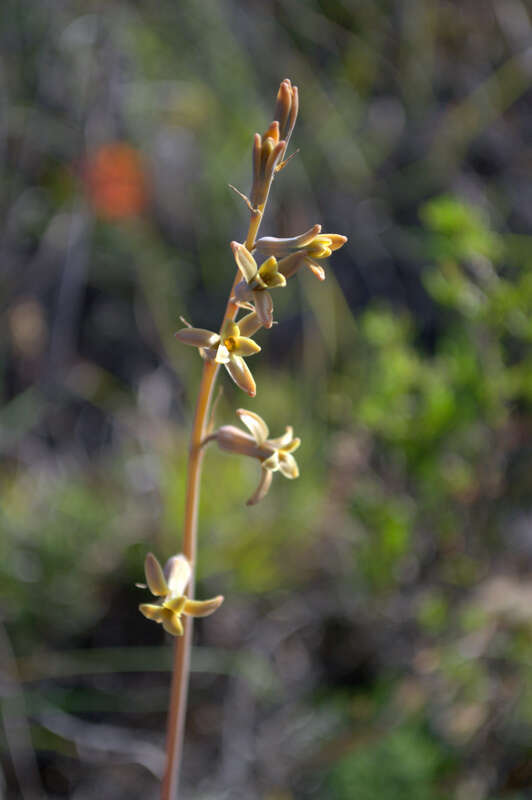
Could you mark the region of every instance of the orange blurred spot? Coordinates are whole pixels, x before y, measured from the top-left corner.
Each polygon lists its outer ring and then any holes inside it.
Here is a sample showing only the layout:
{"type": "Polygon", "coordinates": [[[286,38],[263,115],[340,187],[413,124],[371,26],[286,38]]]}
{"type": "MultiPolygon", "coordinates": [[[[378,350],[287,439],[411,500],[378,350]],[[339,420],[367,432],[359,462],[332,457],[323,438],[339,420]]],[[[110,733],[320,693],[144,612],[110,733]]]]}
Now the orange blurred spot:
{"type": "Polygon", "coordinates": [[[84,173],[87,190],[95,212],[100,216],[107,219],[121,219],[138,215],[146,207],[147,193],[146,180],[140,156],[137,150],[127,143],[115,142],[102,146],[88,158],[84,173]]]}

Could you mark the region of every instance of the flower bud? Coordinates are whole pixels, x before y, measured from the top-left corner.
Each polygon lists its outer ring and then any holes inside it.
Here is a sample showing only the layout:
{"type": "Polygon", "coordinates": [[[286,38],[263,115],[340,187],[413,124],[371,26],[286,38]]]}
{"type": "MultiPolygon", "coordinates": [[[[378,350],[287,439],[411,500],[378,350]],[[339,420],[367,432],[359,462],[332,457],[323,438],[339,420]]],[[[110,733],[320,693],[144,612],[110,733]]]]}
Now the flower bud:
{"type": "Polygon", "coordinates": [[[291,135],[297,118],[299,105],[298,90],[296,86],[292,86],[290,79],[284,79],[280,85],[277,97],[274,115],[274,119],[279,123],[280,136],[288,144],[291,135]]]}

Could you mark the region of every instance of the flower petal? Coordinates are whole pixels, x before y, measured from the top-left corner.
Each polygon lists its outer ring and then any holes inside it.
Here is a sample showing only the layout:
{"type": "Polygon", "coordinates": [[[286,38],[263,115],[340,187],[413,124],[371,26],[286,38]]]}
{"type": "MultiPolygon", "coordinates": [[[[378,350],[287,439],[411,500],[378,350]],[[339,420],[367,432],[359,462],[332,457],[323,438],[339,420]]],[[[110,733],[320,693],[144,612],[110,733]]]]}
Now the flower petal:
{"type": "Polygon", "coordinates": [[[308,245],[321,231],[321,225],[317,224],[298,236],[287,238],[267,237],[263,237],[257,240],[255,247],[256,252],[266,255],[270,255],[281,256],[286,255],[293,250],[302,248],[308,245]]]}
{"type": "Polygon", "coordinates": [[[348,240],[346,236],[338,234],[325,234],[331,241],[330,247],[332,251],[334,251],[342,247],[348,240]]]}
{"type": "Polygon", "coordinates": [[[254,258],[244,245],[234,241],[231,244],[236,263],[245,281],[248,283],[254,278],[258,270],[256,262],[254,258]]]}
{"type": "Polygon", "coordinates": [[[184,608],[184,613],[190,616],[197,617],[203,617],[208,616],[213,613],[219,608],[225,598],[222,595],[203,601],[187,599],[184,608]]]}
{"type": "Polygon", "coordinates": [[[208,330],[197,328],[188,327],[175,332],[175,337],[184,344],[197,347],[210,347],[216,344],[220,339],[220,335],[208,330]]]}
{"type": "Polygon", "coordinates": [[[266,285],[268,282],[278,271],[277,266],[277,260],[275,256],[271,256],[265,260],[259,269],[258,273],[261,278],[266,285]]]}
{"type": "Polygon", "coordinates": [[[163,612],[163,607],[159,605],[151,604],[139,604],[139,611],[147,618],[155,621],[159,623],[162,622],[163,612]]]}
{"type": "Polygon", "coordinates": [[[182,636],[184,632],[183,625],[178,615],[170,611],[167,611],[167,615],[163,618],[162,623],[163,627],[168,634],[175,636],[182,636]]]}
{"type": "Polygon", "coordinates": [[[268,291],[264,290],[258,290],[253,293],[256,312],[259,319],[264,327],[268,329],[272,327],[273,323],[273,302],[268,291]]]}
{"type": "Polygon", "coordinates": [[[247,315],[240,320],[239,320],[238,324],[240,335],[246,337],[250,337],[260,329],[263,326],[254,310],[253,312],[247,315]]]}
{"type": "Polygon", "coordinates": [[[216,355],[215,359],[216,363],[223,364],[227,364],[230,359],[230,354],[228,348],[224,344],[220,344],[217,349],[216,355]]]}
{"type": "Polygon", "coordinates": [[[220,333],[220,338],[223,340],[230,338],[237,338],[240,334],[240,330],[239,325],[232,320],[228,320],[223,327],[220,333]]]}
{"type": "Polygon", "coordinates": [[[175,613],[179,614],[182,612],[187,600],[186,596],[182,595],[175,597],[171,598],[163,603],[163,607],[175,613]]]}
{"type": "Polygon", "coordinates": [[[165,576],[162,568],[155,556],[150,551],[146,556],[144,565],[147,584],[151,593],[156,596],[163,596],[168,594],[169,590],[165,576]]]}
{"type": "Polygon", "coordinates": [[[234,287],[234,298],[240,302],[248,302],[252,301],[253,297],[252,291],[248,285],[245,281],[241,281],[234,287]]]}
{"type": "Polygon", "coordinates": [[[317,258],[325,258],[330,256],[332,251],[330,246],[332,241],[325,235],[320,235],[310,242],[306,249],[308,255],[317,258]]]}
{"type": "Polygon", "coordinates": [[[236,413],[243,424],[246,426],[253,436],[258,445],[262,445],[269,435],[269,430],[267,425],[263,419],[259,415],[254,412],[243,409],[237,409],[236,413]]]}
{"type": "Polygon", "coordinates": [[[325,280],[326,275],[325,271],[322,266],[318,264],[308,256],[304,258],[305,267],[306,265],[316,277],[321,281],[325,280]]]}
{"type": "Polygon", "coordinates": [[[285,276],[281,273],[278,272],[268,280],[268,287],[271,289],[286,286],[287,281],[285,276]]]}
{"type": "Polygon", "coordinates": [[[299,477],[299,469],[296,460],[290,453],[284,452],[279,452],[279,468],[281,472],[286,478],[293,479],[299,477]]]}
{"type": "Polygon", "coordinates": [[[230,360],[225,365],[226,369],[233,380],[238,386],[250,396],[254,397],[256,393],[256,385],[252,375],[243,358],[236,356],[231,356],[230,360]]]}
{"type": "Polygon", "coordinates": [[[287,426],[283,435],[279,437],[273,438],[268,440],[268,444],[277,449],[284,449],[289,445],[293,438],[293,430],[292,426],[287,426]]]}
{"type": "Polygon", "coordinates": [[[293,439],[287,444],[282,448],[282,451],[286,453],[291,453],[298,449],[301,443],[301,439],[297,437],[293,439]]]}
{"type": "Polygon", "coordinates": [[[262,462],[262,467],[266,470],[273,472],[280,469],[279,458],[279,454],[277,450],[274,453],[262,462]]]}
{"type": "Polygon", "coordinates": [[[257,488],[253,495],[247,500],[247,505],[253,505],[259,502],[266,495],[270,488],[273,476],[273,471],[262,467],[261,472],[261,477],[257,488]]]}
{"type": "Polygon", "coordinates": [[[230,356],[236,356],[247,357],[259,353],[261,348],[253,339],[241,336],[240,336],[235,339],[235,345],[230,356]]]}
{"type": "Polygon", "coordinates": [[[172,597],[178,597],[184,594],[190,579],[192,571],[191,566],[188,560],[183,554],[178,554],[169,559],[165,566],[165,573],[167,580],[169,591],[172,597]]]}

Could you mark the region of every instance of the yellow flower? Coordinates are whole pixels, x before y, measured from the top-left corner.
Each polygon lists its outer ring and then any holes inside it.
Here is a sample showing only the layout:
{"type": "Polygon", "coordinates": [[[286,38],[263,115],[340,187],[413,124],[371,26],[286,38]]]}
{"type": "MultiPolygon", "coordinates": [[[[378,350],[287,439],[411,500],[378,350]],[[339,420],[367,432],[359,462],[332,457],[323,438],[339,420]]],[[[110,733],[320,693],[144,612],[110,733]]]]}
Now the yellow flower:
{"type": "Polygon", "coordinates": [[[289,425],[286,429],[285,434],[276,438],[269,438],[269,429],[264,420],[256,413],[240,408],[236,412],[241,421],[248,429],[248,433],[234,426],[223,426],[207,438],[216,440],[220,448],[225,451],[257,458],[261,463],[261,477],[256,491],[247,502],[248,505],[253,505],[263,498],[268,491],[272,480],[273,472],[280,471],[286,478],[295,479],[300,475],[297,463],[292,453],[300,446],[300,438],[293,438],[293,430],[289,425]]]}
{"type": "Polygon", "coordinates": [[[234,254],[235,260],[244,280],[237,284],[234,291],[234,299],[239,305],[248,308],[251,301],[254,305],[254,309],[262,325],[266,328],[271,328],[273,323],[273,302],[267,290],[273,288],[286,286],[286,277],[279,272],[277,260],[274,256],[269,256],[259,268],[254,258],[244,245],[233,241],[231,245],[234,254]]]}
{"type": "Polygon", "coordinates": [[[230,321],[226,323],[219,334],[205,329],[195,328],[191,326],[183,320],[187,326],[179,331],[175,335],[178,340],[186,344],[199,348],[200,352],[203,357],[224,365],[229,374],[236,384],[252,397],[256,395],[256,386],[252,375],[243,358],[259,353],[261,348],[251,337],[262,325],[256,313],[252,312],[244,317],[237,323],[230,321]]]}
{"type": "Polygon", "coordinates": [[[163,598],[161,602],[156,604],[146,603],[139,605],[139,609],[144,616],[162,625],[166,632],[175,636],[182,636],[184,631],[181,619],[182,615],[186,615],[194,617],[203,617],[212,614],[222,604],[224,597],[220,596],[204,601],[191,600],[184,593],[191,576],[191,567],[189,562],[183,554],[177,555],[169,559],[163,571],[156,557],[152,553],[148,553],[145,560],[145,574],[148,587],[153,595],[163,598]]]}
{"type": "Polygon", "coordinates": [[[288,280],[302,266],[306,266],[321,280],[325,279],[325,271],[316,260],[327,258],[336,250],[342,247],[347,241],[347,237],[337,234],[321,233],[321,226],[317,224],[299,236],[289,238],[263,237],[256,242],[254,251],[262,257],[276,257],[282,259],[278,264],[278,272],[288,280]]]}

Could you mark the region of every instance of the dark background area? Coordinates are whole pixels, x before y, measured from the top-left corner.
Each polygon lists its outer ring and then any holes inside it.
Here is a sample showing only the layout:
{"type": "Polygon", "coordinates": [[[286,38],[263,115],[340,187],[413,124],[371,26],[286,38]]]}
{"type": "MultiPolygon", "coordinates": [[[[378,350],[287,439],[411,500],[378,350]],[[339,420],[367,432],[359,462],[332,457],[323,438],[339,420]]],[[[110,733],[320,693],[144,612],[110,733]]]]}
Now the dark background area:
{"type": "Polygon", "coordinates": [[[173,339],[182,314],[196,326],[217,329],[235,271],[229,241],[244,239],[248,210],[227,184],[249,191],[252,134],[268,127],[279,82],[287,76],[299,87],[302,111],[290,146],[301,150],[276,180],[263,234],[293,236],[317,222],[350,240],[331,260],[324,284],[304,273],[275,295],[278,326],[257,335],[263,353],[251,362],[259,391],[250,401],[222,374],[217,424],[235,424],[234,409],[243,405],[263,415],[275,437],[290,423],[301,437],[299,481],[276,477],[267,499],[252,509],[243,505],[258,480],[258,464],[211,450],[206,459],[200,517],[199,596],[226,595],[222,609],[196,626],[182,796],[191,800],[448,800],[526,800],[532,793],[532,517],[531,498],[532,362],[532,10],[523,0],[343,0],[99,2],[4,0],[0,8],[0,496],[0,692],[2,715],[0,794],[7,798],[156,798],[162,769],[171,648],[162,631],[139,614],[143,558],[149,549],[163,561],[180,549],[187,442],[201,367],[197,353],[173,339]]]}

